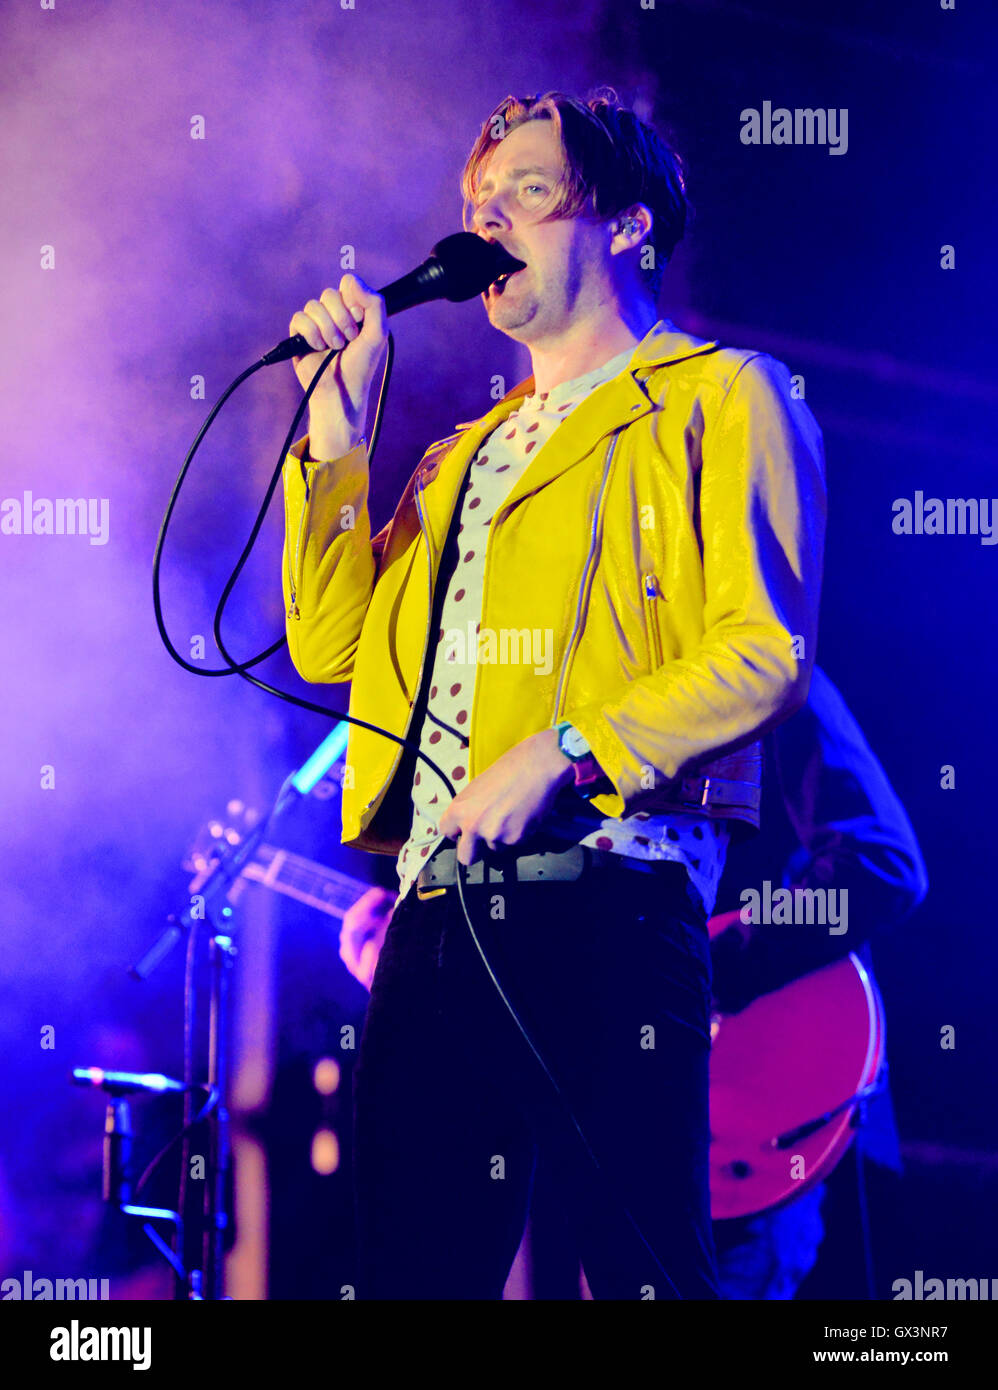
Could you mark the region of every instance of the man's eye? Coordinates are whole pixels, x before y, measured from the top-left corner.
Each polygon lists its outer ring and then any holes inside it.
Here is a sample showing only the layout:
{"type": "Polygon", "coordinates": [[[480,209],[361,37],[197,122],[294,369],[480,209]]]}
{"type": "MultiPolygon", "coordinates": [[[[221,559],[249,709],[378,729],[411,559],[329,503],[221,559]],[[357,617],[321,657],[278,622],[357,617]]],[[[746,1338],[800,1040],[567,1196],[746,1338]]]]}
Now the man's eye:
{"type": "Polygon", "coordinates": [[[535,190],[543,194],[547,191],[542,185],[528,185],[524,187],[524,191],[528,193],[535,190]]]}

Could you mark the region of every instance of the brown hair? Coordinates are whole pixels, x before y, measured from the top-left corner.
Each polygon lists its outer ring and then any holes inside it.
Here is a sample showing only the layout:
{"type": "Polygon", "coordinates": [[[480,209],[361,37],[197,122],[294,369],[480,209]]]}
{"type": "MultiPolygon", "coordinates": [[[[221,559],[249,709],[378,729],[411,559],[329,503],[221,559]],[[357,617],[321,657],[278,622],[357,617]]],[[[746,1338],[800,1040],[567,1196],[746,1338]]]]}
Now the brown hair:
{"type": "Polygon", "coordinates": [[[653,226],[645,242],[654,248],[653,265],[641,268],[652,295],[657,298],[666,264],[685,230],[690,209],[686,194],[685,172],[679,155],[631,110],[621,104],[614,89],[603,86],[583,100],[556,91],[525,98],[507,96],[487,118],[462,172],[461,189],[465,201],[464,226],[468,224],[469,205],[474,205],[484,169],[496,145],[512,130],[532,119],[551,119],[559,132],[567,169],[559,201],[548,217],[591,216],[605,221],[637,203],[644,203],[653,213],[653,226]]]}

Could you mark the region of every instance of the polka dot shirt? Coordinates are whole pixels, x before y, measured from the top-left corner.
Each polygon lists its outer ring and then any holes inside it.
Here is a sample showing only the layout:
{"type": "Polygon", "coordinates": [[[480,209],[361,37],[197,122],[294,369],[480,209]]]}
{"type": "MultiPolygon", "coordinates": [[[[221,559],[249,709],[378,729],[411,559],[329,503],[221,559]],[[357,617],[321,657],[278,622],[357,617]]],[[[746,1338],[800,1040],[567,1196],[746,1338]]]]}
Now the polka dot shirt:
{"type": "MultiPolygon", "coordinates": [[[[524,471],[567,415],[591,390],[624,370],[634,352],[630,347],[599,368],[540,395],[529,397],[485,440],[469,468],[454,512],[457,527],[454,566],[440,612],[426,711],[420,734],[420,748],[443,769],[459,793],[468,782],[469,724],[477,665],[470,650],[480,625],[483,577],[491,519],[524,471]]],[[[691,814],[635,813],[625,819],[605,818],[580,799],[578,816],[551,813],[544,823],[545,832],[570,844],[578,843],[645,860],[673,860],[684,864],[709,913],[713,910],[728,843],[727,823],[691,814]]],[[[451,799],[445,787],[424,762],[417,760],[411,791],[413,813],[410,835],[397,860],[401,897],[406,895],[425,863],[444,841],[436,822],[451,799]]]]}

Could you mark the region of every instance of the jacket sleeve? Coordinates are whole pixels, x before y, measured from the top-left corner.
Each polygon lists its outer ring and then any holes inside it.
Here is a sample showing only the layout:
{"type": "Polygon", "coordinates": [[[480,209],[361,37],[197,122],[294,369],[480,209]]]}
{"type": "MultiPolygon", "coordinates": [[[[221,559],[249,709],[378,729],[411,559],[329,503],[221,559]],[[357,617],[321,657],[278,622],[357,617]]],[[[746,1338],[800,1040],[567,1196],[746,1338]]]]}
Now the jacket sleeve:
{"type": "Polygon", "coordinates": [[[826,512],[822,433],[805,402],[792,398],[788,368],[764,353],[745,358],[716,409],[706,412],[701,445],[699,502],[693,515],[702,546],[704,597],[702,639],[697,649],[582,706],[565,710],[563,717],[581,732],[616,791],[593,801],[604,814],[623,816],[651,802],[649,768],[658,791],[698,763],[744,746],[798,709],[806,698],[816,643],[826,512]]]}
{"type": "Polygon", "coordinates": [[[368,509],[369,462],[365,445],[361,444],[340,459],[329,463],[302,463],[301,457],[307,445],[307,436],[290,450],[284,469],[285,523],[282,574],[288,646],[293,664],[305,681],[335,683],[350,680],[360,634],[373,590],[389,525],[372,539],[368,509]]]}

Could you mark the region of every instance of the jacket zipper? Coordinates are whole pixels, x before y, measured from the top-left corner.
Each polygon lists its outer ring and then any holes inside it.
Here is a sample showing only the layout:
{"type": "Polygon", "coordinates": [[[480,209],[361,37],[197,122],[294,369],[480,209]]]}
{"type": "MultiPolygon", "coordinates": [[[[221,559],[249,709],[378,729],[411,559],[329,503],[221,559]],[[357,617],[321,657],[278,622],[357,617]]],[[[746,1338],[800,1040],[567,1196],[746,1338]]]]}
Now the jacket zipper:
{"type": "Polygon", "coordinates": [[[650,645],[653,669],[663,665],[662,647],[656,600],[661,597],[657,579],[654,574],[642,575],[643,606],[650,645]]]}
{"type": "MultiPolygon", "coordinates": [[[[302,508],[295,548],[294,560],[289,573],[289,585],[291,597],[291,606],[287,616],[299,618],[299,611],[296,600],[297,587],[296,581],[299,571],[299,561],[301,541],[307,515],[309,511],[312,493],[311,484],[311,470],[306,468],[305,485],[305,497],[302,508]]],[[[285,493],[287,489],[287,483],[285,478],[285,493]]]]}
{"type": "MultiPolygon", "coordinates": [[[[424,650],[415,687],[415,693],[410,708],[410,712],[403,737],[407,737],[421,685],[429,647],[431,625],[433,613],[433,570],[432,549],[428,533],[425,528],[424,518],[421,505],[421,480],[418,480],[414,492],[414,496],[420,527],[421,535],[426,543],[428,564],[427,595],[428,599],[427,608],[426,630],[424,636],[424,650]]],[[[400,758],[405,750],[400,750],[400,758]]]]}
{"type": "Polygon", "coordinates": [[[606,457],[599,492],[594,510],[590,545],[579,589],[575,619],[558,680],[554,723],[558,721],[562,712],[562,695],[569,662],[573,653],[582,622],[583,607],[591,576],[597,544],[602,503],[611,464],[619,436],[618,430],[614,435],[606,457]]]}
{"type": "MultiPolygon", "coordinates": [[[[425,667],[430,637],[430,625],[432,620],[433,602],[432,550],[428,534],[425,529],[423,513],[420,502],[421,484],[417,481],[414,491],[414,499],[419,520],[421,535],[426,543],[428,558],[428,600],[426,629],[424,637],[424,649],[415,688],[416,694],[411,702],[409,714],[402,737],[407,739],[409,733],[425,667]]],[[[406,749],[400,744],[396,744],[397,753],[382,790],[383,794],[387,790],[404,755],[406,749]]],[[[374,803],[373,797],[363,809],[368,810],[374,803]]]]}

